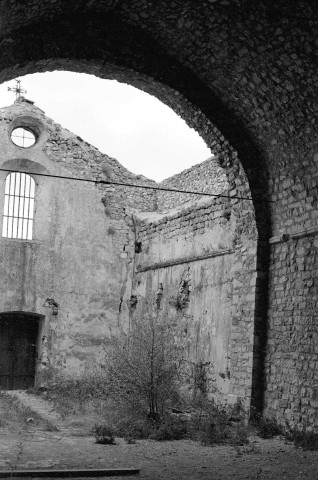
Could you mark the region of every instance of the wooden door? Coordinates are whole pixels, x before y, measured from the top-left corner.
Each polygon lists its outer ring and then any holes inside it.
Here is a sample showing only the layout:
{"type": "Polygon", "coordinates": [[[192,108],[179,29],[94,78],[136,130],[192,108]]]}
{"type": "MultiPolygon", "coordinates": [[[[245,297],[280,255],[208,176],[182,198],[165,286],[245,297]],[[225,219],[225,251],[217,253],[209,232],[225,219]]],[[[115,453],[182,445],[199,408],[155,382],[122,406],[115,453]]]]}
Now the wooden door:
{"type": "Polygon", "coordinates": [[[38,320],[31,316],[17,313],[18,314],[0,314],[0,389],[10,390],[19,389],[26,389],[34,386],[36,351],[36,345],[38,330],[38,320]]]}

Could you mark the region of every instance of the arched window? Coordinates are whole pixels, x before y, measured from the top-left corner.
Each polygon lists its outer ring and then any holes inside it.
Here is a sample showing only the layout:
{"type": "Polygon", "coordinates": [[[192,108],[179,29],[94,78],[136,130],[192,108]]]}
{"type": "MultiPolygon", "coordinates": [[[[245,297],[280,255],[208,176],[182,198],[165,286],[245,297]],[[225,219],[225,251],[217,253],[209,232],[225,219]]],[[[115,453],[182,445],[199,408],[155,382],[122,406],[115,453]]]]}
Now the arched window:
{"type": "Polygon", "coordinates": [[[29,175],[24,173],[12,172],[6,178],[5,188],[4,209],[2,236],[9,238],[24,239],[31,240],[33,233],[34,200],[35,188],[35,180],[29,175]]]}

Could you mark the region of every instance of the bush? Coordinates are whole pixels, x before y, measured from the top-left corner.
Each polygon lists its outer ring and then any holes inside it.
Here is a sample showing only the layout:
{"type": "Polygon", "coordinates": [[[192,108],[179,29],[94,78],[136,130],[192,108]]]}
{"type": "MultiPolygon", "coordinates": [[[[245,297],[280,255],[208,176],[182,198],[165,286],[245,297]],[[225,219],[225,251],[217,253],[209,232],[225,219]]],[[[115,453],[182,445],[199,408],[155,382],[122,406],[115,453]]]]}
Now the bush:
{"type": "Polygon", "coordinates": [[[264,439],[269,439],[274,437],[282,433],[282,430],[277,423],[277,422],[274,418],[264,417],[257,413],[251,423],[256,429],[259,436],[264,439]]]}
{"type": "Polygon", "coordinates": [[[248,443],[248,428],[244,422],[244,418],[237,420],[237,411],[240,407],[236,405],[231,409],[222,408],[210,402],[207,402],[202,405],[200,410],[195,413],[191,420],[192,437],[198,440],[205,445],[225,444],[238,445],[243,445],[248,443]],[[236,415],[235,421],[233,421],[233,411],[236,415]]]}
{"type": "Polygon", "coordinates": [[[121,419],[116,422],[116,432],[118,436],[129,439],[143,439],[148,438],[152,430],[152,426],[146,418],[138,417],[131,412],[131,415],[121,419]]]}
{"type": "Polygon", "coordinates": [[[115,433],[113,428],[106,425],[95,425],[94,431],[96,443],[101,444],[105,444],[112,445],[116,444],[115,439],[115,433]]]}
{"type": "Polygon", "coordinates": [[[259,415],[254,420],[254,425],[257,429],[257,432],[261,437],[266,439],[271,438],[280,434],[285,436],[286,440],[293,442],[295,446],[301,448],[305,450],[318,451],[318,433],[302,430],[294,429],[289,426],[288,423],[284,429],[278,425],[275,419],[266,417],[259,415]]]}
{"type": "Polygon", "coordinates": [[[175,343],[172,327],[164,316],[150,316],[143,320],[135,320],[133,329],[129,338],[124,336],[120,339],[114,337],[112,350],[106,357],[108,390],[109,394],[117,403],[118,407],[125,411],[132,411],[135,416],[157,422],[164,416],[170,404],[177,400],[179,393],[179,372],[178,367],[179,353],[175,343]]]}
{"type": "Polygon", "coordinates": [[[262,418],[259,424],[258,428],[258,432],[261,438],[268,439],[278,435],[281,433],[281,430],[277,423],[274,419],[262,418]]]}
{"type": "Polygon", "coordinates": [[[236,445],[244,445],[248,443],[248,431],[247,427],[243,421],[235,422],[231,421],[231,414],[214,406],[210,406],[208,411],[197,410],[187,414],[178,414],[167,413],[157,421],[137,415],[133,412],[117,422],[115,421],[117,435],[129,439],[139,439],[148,438],[159,441],[170,440],[178,440],[186,438],[198,441],[205,445],[225,444],[236,445]]]}
{"type": "Polygon", "coordinates": [[[182,378],[182,347],[176,343],[175,327],[160,308],[160,304],[154,301],[156,312],[145,314],[134,320],[130,336],[123,335],[112,339],[112,349],[106,355],[105,361],[98,372],[78,379],[67,379],[51,387],[47,392],[47,398],[55,401],[60,414],[83,413],[90,402],[95,406],[99,403],[102,420],[98,419],[94,430],[97,443],[110,444],[114,443],[115,434],[129,440],[147,438],[158,440],[177,440],[183,438],[190,438],[201,441],[204,445],[210,445],[226,443],[234,445],[242,445],[247,443],[247,431],[242,413],[242,407],[238,402],[233,408],[225,410],[215,405],[207,400],[206,377],[203,363],[199,364],[195,378],[196,385],[194,398],[191,402],[181,398],[180,385],[182,378]],[[188,410],[185,415],[182,410],[188,410]]]}
{"type": "Polygon", "coordinates": [[[296,446],[305,450],[313,451],[317,451],[318,449],[318,433],[295,430],[294,431],[290,431],[286,436],[287,440],[293,441],[296,446]]]}
{"type": "Polygon", "coordinates": [[[160,441],[167,440],[178,440],[189,437],[189,423],[187,419],[177,416],[172,415],[168,415],[159,423],[158,427],[154,427],[148,438],[160,441]]]}

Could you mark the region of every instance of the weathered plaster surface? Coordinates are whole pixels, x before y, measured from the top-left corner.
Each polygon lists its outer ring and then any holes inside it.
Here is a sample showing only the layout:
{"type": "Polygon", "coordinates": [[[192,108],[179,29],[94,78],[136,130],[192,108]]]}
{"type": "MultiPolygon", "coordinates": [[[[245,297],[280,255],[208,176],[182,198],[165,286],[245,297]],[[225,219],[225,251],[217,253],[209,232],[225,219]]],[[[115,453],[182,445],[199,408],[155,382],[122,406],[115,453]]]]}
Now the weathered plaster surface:
{"type": "MultiPolygon", "coordinates": [[[[0,312],[20,311],[43,315],[39,333],[37,383],[69,375],[74,376],[94,368],[104,361],[105,351],[111,343],[112,336],[133,328],[134,315],[141,313],[147,298],[152,298],[161,287],[163,312],[177,325],[176,333],[181,344],[188,371],[186,385],[191,391],[195,390],[195,377],[200,369],[205,372],[207,393],[218,401],[234,403],[239,397],[248,407],[251,398],[254,331],[256,256],[257,237],[252,201],[235,203],[227,198],[229,185],[216,156],[163,182],[164,188],[193,189],[216,195],[223,192],[224,198],[193,196],[191,203],[188,195],[170,193],[61,178],[46,177],[39,174],[118,182],[154,186],[154,182],[130,173],[118,163],[47,118],[40,109],[22,99],[11,106],[1,110],[0,135],[2,144],[0,168],[22,170],[32,175],[36,182],[34,240],[0,239],[2,281],[0,312]],[[15,146],[10,139],[10,130],[19,124],[36,125],[39,139],[34,146],[26,149],[15,146]],[[133,312],[131,300],[135,295],[138,307],[133,312]]],[[[7,172],[0,171],[1,196],[0,208],[3,209],[4,186],[7,172]]]]}
{"type": "MultiPolygon", "coordinates": [[[[206,380],[205,388],[208,394],[217,401],[233,403],[239,400],[246,406],[250,406],[253,379],[252,370],[254,359],[255,332],[254,327],[255,304],[256,254],[257,237],[253,225],[253,214],[249,217],[244,226],[244,217],[238,216],[228,199],[213,199],[197,201],[185,208],[161,215],[145,217],[146,213],[139,215],[138,230],[138,238],[143,248],[137,256],[137,262],[133,293],[137,299],[137,305],[133,310],[132,318],[144,315],[156,293],[161,291],[160,309],[162,314],[176,324],[176,334],[183,350],[183,357],[188,369],[187,383],[190,391],[195,394],[195,377],[199,370],[206,380]]],[[[191,180],[203,168],[193,167],[192,175],[188,176],[190,183],[188,185],[183,177],[183,189],[189,187],[191,180]]],[[[206,183],[208,177],[202,174],[202,185],[206,183]]],[[[209,187],[213,190],[213,176],[209,187]]],[[[246,205],[246,213],[252,208],[246,205]]]]}
{"type": "MultiPolygon", "coordinates": [[[[264,387],[266,391],[266,412],[274,414],[281,423],[295,415],[303,426],[310,410],[311,426],[318,420],[318,408],[313,392],[316,379],[309,377],[309,370],[314,377],[316,357],[314,346],[318,339],[315,252],[314,239],[317,235],[317,94],[317,4],[316,0],[282,1],[208,0],[197,1],[103,0],[50,0],[22,2],[3,0],[0,6],[1,29],[0,50],[1,66],[0,79],[7,80],[26,73],[58,69],[69,69],[129,83],[154,95],[169,105],[200,133],[213,153],[222,155],[220,162],[226,173],[231,193],[244,196],[251,191],[258,230],[255,327],[256,337],[254,371],[259,384],[254,394],[262,404],[264,387]],[[284,347],[290,340],[290,331],[284,327],[286,322],[293,327],[294,365],[291,369],[290,352],[284,347]],[[308,256],[303,257],[303,243],[311,244],[308,256]],[[304,332],[313,337],[309,347],[305,345],[304,332]],[[272,234],[279,243],[267,243],[272,234]],[[269,253],[272,257],[268,284],[269,253]],[[298,252],[303,263],[298,269],[298,252]],[[265,360],[266,364],[265,377],[262,366],[265,360]],[[269,372],[269,364],[275,373],[269,372]]],[[[238,296],[249,290],[246,285],[237,290],[238,296]]],[[[243,211],[245,206],[232,206],[243,211]]]]}
{"type": "MultiPolygon", "coordinates": [[[[40,176],[36,173],[83,178],[105,178],[102,168],[107,168],[108,176],[112,170],[115,179],[119,175],[114,168],[122,169],[122,179],[126,172],[115,160],[96,154],[96,150],[45,117],[41,110],[23,101],[12,106],[1,110],[1,159],[0,168],[17,169],[30,173],[36,181],[35,215],[33,240],[0,239],[1,276],[0,311],[22,311],[45,315],[46,319],[40,334],[45,340],[38,352],[39,372],[42,364],[43,348],[47,360],[46,369],[59,375],[77,375],[103,360],[105,347],[110,336],[127,327],[127,309],[125,300],[120,312],[119,307],[121,300],[130,295],[128,279],[130,273],[131,253],[123,250],[133,241],[132,233],[125,220],[125,204],[116,202],[116,193],[110,193],[105,189],[92,183],[40,176]],[[32,147],[26,149],[15,146],[9,136],[11,125],[27,113],[29,118],[37,120],[41,130],[38,142],[32,147]],[[58,314],[54,316],[45,299],[53,299],[58,305],[58,314]],[[105,215],[105,196],[110,205],[105,215]]],[[[0,171],[1,193],[0,208],[3,212],[4,186],[8,172],[0,171]]],[[[134,201],[138,206],[138,192],[134,201]]],[[[133,196],[128,195],[128,205],[133,196]]],[[[141,194],[140,206],[144,201],[141,194]]]]}

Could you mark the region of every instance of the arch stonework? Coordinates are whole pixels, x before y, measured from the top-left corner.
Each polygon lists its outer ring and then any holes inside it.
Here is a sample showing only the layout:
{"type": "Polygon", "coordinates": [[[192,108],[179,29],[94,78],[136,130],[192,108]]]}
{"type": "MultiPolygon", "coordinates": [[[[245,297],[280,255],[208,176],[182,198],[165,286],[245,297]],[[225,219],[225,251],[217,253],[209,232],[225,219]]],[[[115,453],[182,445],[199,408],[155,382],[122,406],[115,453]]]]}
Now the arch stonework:
{"type": "MultiPolygon", "coordinates": [[[[154,95],[169,105],[197,130],[220,159],[221,165],[226,169],[232,194],[247,195],[249,187],[253,200],[258,236],[255,330],[258,340],[255,350],[260,363],[254,375],[265,387],[265,410],[282,422],[287,420],[293,425],[314,421],[318,414],[316,403],[315,345],[318,335],[316,310],[317,202],[317,98],[314,91],[317,79],[317,55],[314,48],[317,11],[316,2],[303,0],[293,5],[285,0],[273,4],[264,0],[253,4],[240,0],[232,2],[186,1],[162,1],[154,3],[146,0],[101,2],[87,1],[52,2],[28,2],[28,4],[1,2],[0,79],[4,81],[25,73],[61,69],[85,72],[129,83],[154,95]],[[269,270],[269,290],[266,284],[269,270]]],[[[244,215],[242,203],[233,206],[244,215]]],[[[261,390],[256,387],[255,398],[262,398],[261,390]]]]}

